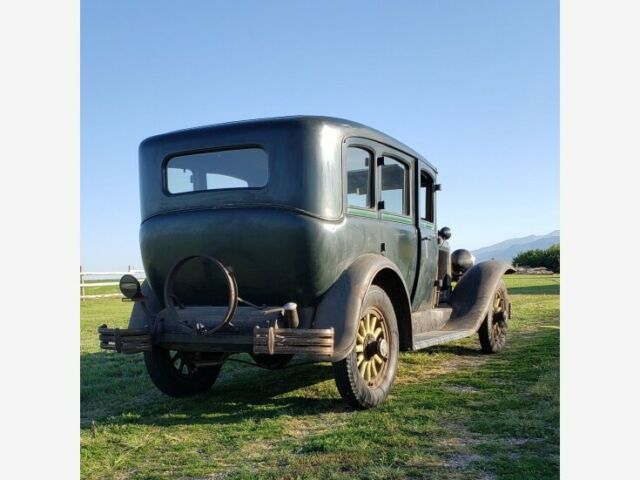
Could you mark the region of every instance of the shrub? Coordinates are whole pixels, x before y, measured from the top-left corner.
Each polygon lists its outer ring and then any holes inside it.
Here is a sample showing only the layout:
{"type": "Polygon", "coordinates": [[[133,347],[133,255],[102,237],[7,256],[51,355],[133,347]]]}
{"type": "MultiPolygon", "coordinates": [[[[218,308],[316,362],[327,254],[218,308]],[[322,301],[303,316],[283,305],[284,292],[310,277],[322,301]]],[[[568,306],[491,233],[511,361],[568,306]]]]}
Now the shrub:
{"type": "Polygon", "coordinates": [[[560,271],[560,244],[555,244],[544,250],[540,249],[530,250],[518,253],[511,262],[515,265],[534,267],[544,267],[554,272],[559,273],[560,271]]]}

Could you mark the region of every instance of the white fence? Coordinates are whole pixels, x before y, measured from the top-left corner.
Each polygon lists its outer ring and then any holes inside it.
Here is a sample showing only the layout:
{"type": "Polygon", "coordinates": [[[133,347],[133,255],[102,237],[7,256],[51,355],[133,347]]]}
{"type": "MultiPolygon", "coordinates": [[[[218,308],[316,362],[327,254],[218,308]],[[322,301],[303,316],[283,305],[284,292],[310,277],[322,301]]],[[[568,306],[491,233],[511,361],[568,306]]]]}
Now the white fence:
{"type": "Polygon", "coordinates": [[[144,270],[135,270],[129,265],[127,271],[115,272],[100,272],[84,271],[81,265],[80,268],[80,300],[95,298],[123,297],[121,293],[99,294],[92,294],[88,295],[85,293],[87,288],[110,286],[119,286],[119,277],[126,274],[130,274],[135,276],[141,280],[144,279],[144,270]],[[118,276],[118,281],[96,281],[87,283],[85,280],[86,277],[103,277],[118,276]]]}

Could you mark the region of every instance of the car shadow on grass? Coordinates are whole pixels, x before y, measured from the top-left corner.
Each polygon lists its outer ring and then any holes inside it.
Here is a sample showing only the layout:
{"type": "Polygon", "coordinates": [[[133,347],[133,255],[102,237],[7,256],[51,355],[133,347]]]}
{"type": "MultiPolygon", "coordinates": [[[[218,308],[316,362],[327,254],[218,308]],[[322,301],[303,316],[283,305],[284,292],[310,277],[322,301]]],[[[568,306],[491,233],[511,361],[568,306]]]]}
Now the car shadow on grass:
{"type": "MultiPolygon", "coordinates": [[[[208,393],[188,398],[176,399],[164,395],[156,389],[148,378],[141,355],[127,356],[102,352],[81,355],[81,427],[88,428],[95,422],[146,424],[165,426],[200,423],[223,424],[252,420],[270,419],[284,415],[307,415],[348,410],[335,392],[320,383],[333,379],[333,370],[330,364],[323,363],[302,365],[275,371],[266,370],[233,362],[225,364],[218,380],[208,393]]],[[[293,364],[303,363],[294,360],[293,364]]]]}
{"type": "MultiPolygon", "coordinates": [[[[88,428],[95,422],[135,424],[152,424],[162,426],[199,423],[224,424],[253,420],[270,419],[284,415],[298,416],[351,411],[342,401],[333,382],[333,367],[327,363],[305,364],[305,360],[295,360],[286,368],[279,370],[267,370],[231,361],[226,362],[217,381],[208,393],[188,398],[176,399],[166,396],[157,390],[148,377],[142,355],[124,355],[107,352],[84,353],[81,357],[81,428],[88,428]]],[[[479,348],[451,345],[440,345],[413,354],[425,355],[444,353],[467,357],[482,356],[479,348]]]]}
{"type": "Polygon", "coordinates": [[[416,353],[421,353],[429,355],[440,353],[445,353],[452,354],[457,356],[472,357],[478,357],[485,356],[479,347],[474,348],[470,347],[455,345],[449,345],[445,344],[443,345],[433,346],[421,351],[415,352],[416,353]]]}
{"type": "Polygon", "coordinates": [[[511,295],[560,295],[560,284],[554,284],[552,285],[539,285],[519,287],[509,287],[507,292],[511,295]]]}

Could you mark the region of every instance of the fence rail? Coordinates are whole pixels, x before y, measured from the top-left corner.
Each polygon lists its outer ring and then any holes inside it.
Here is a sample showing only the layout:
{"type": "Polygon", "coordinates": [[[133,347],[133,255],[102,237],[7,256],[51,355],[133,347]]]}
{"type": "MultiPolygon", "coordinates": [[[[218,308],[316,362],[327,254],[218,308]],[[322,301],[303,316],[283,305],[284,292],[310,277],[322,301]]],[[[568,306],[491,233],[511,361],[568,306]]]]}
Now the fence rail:
{"type": "Polygon", "coordinates": [[[85,293],[85,289],[94,287],[115,286],[119,286],[119,281],[91,282],[87,283],[85,280],[86,277],[95,276],[119,276],[127,274],[133,275],[140,279],[144,279],[144,270],[137,270],[128,265],[127,271],[109,271],[105,272],[89,271],[84,271],[81,265],[80,267],[80,285],[79,283],[80,291],[80,299],[82,300],[94,298],[109,298],[122,297],[122,293],[96,294],[92,294],[88,295],[85,293]]]}

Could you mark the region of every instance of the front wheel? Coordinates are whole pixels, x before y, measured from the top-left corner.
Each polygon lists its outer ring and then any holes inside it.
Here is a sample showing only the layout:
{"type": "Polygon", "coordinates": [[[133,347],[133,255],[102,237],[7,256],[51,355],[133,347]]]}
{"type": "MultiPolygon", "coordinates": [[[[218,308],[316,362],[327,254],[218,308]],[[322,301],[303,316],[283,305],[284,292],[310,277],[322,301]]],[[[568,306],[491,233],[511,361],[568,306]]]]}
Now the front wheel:
{"type": "Polygon", "coordinates": [[[362,409],[374,407],[386,399],[395,379],[397,367],[399,344],[399,340],[396,316],[392,303],[385,291],[377,286],[371,286],[365,296],[361,309],[356,341],[353,349],[346,358],[333,364],[336,385],[344,401],[355,408],[362,409]]]}
{"type": "Polygon", "coordinates": [[[224,354],[208,354],[193,352],[175,351],[154,347],[153,350],[144,353],[145,363],[149,376],[156,387],[165,394],[174,397],[186,397],[206,392],[210,389],[215,382],[220,372],[225,357],[224,354]]]}
{"type": "Polygon", "coordinates": [[[504,347],[506,343],[508,311],[509,300],[506,286],[502,280],[495,291],[493,300],[486,317],[478,332],[483,353],[496,353],[501,351],[504,347]]]}

